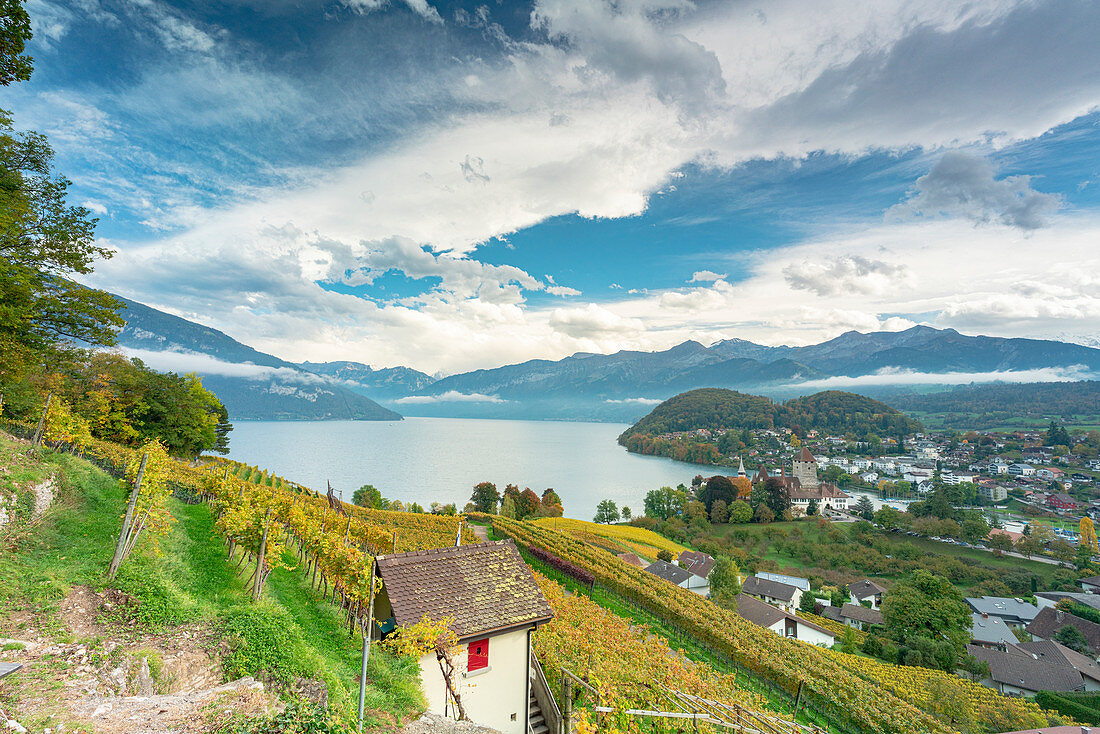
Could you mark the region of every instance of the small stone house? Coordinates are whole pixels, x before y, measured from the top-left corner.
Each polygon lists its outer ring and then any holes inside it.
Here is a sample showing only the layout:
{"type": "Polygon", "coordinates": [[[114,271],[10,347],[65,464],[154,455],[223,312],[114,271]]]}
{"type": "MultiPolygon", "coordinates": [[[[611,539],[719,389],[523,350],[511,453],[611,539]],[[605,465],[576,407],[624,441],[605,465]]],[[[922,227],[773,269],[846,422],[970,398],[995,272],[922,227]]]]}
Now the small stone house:
{"type": "MultiPolygon", "coordinates": [[[[452,631],[457,635],[460,648],[451,680],[470,720],[508,734],[526,734],[532,714],[533,681],[537,663],[533,663],[531,633],[554,617],[552,610],[511,540],[378,556],[376,570],[383,583],[375,604],[375,618],[381,625],[373,631],[416,624],[426,615],[435,622],[453,616],[452,631]]],[[[421,684],[431,713],[454,717],[456,709],[434,651],[420,658],[421,684]]]]}

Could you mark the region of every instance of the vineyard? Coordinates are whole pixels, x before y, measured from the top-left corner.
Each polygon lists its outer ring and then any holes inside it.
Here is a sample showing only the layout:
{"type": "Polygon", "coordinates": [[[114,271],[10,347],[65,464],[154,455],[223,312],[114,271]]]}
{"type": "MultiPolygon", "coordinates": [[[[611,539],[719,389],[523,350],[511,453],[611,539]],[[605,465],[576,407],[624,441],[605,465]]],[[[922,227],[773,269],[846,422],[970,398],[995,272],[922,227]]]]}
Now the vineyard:
{"type": "Polygon", "coordinates": [[[577,732],[618,730],[625,731],[670,732],[682,730],[682,724],[671,720],[630,717],[618,712],[629,708],[656,709],[665,700],[664,689],[671,689],[755,711],[765,711],[765,699],[738,688],[736,676],[721,673],[704,664],[693,662],[671,649],[663,639],[642,629],[632,628],[628,621],[607,611],[583,595],[569,594],[557,583],[536,573],[537,580],[556,615],[534,638],[536,653],[550,681],[560,680],[562,668],[593,682],[599,693],[598,704],[616,709],[616,713],[603,715],[599,720],[591,711],[578,711],[573,720],[577,732]]]}
{"type": "Polygon", "coordinates": [[[650,530],[630,525],[609,525],[558,517],[537,519],[534,522],[613,553],[633,552],[642,557],[656,561],[658,552],[662,550],[670,552],[675,560],[681,552],[688,549],[650,530]]]}
{"type": "Polygon", "coordinates": [[[913,696],[907,688],[911,677],[926,674],[921,668],[899,668],[861,657],[858,666],[835,653],[783,638],[748,622],[689,591],[665,583],[655,584],[651,575],[623,564],[608,553],[536,523],[494,518],[496,533],[509,536],[525,547],[538,547],[591,573],[602,584],[732,658],[741,666],[777,684],[794,696],[802,684],[804,696],[832,712],[837,721],[846,721],[862,732],[988,732],[1060,724],[1064,719],[1028,703],[972,690],[976,684],[947,675],[923,678],[939,687],[938,696],[913,696]],[[970,707],[969,716],[943,707],[943,699],[970,707]]]}

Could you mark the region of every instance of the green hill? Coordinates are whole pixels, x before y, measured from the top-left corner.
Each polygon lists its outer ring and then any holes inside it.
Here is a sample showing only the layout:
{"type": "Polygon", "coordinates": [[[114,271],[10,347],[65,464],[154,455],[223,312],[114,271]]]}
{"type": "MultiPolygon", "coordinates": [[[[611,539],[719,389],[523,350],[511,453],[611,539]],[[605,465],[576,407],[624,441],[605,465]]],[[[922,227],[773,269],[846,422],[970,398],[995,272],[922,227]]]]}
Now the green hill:
{"type": "Polygon", "coordinates": [[[619,442],[625,446],[629,437],[636,435],[656,435],[705,429],[712,431],[781,428],[789,428],[799,433],[811,430],[843,435],[852,434],[860,439],[869,435],[890,436],[912,433],[921,429],[920,424],[882,402],[860,395],[838,391],[827,391],[778,403],[766,397],[719,388],[703,388],[682,393],[663,402],[619,437],[619,442]]]}

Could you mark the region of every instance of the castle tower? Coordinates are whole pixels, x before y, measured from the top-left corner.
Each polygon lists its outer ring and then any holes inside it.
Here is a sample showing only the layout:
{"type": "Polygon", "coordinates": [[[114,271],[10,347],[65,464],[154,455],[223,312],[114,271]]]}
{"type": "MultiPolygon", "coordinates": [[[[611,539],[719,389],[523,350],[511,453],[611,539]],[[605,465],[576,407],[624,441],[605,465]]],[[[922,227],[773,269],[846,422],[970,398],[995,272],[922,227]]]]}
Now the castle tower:
{"type": "Polygon", "coordinates": [[[795,478],[799,479],[802,487],[808,489],[816,488],[819,484],[817,472],[817,463],[811,452],[804,445],[793,460],[792,469],[792,473],[795,478]]]}
{"type": "Polygon", "coordinates": [[[743,457],[739,457],[739,466],[737,474],[738,477],[745,477],[747,476],[743,461],[743,457]]]}

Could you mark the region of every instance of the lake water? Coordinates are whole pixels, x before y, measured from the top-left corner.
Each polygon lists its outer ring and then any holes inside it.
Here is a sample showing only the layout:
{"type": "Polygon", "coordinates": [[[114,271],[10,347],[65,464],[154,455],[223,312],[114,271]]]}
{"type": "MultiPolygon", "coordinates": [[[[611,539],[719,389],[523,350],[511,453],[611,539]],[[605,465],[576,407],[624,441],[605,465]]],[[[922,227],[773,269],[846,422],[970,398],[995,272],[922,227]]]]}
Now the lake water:
{"type": "MultiPolygon", "coordinates": [[[[640,515],[647,490],[690,483],[695,474],[709,476],[718,472],[714,468],[629,453],[615,442],[618,435],[627,428],[626,424],[409,417],[401,421],[235,421],[230,442],[230,458],[263,468],[314,489],[324,491],[327,480],[349,502],[354,489],[371,483],[387,497],[428,507],[431,502],[454,503],[460,508],[468,501],[474,485],[482,481],[493,481],[501,491],[509,482],[540,493],[551,486],[562,499],[566,517],[592,520],[598,501],[608,498],[640,515]]],[[[877,509],[882,503],[877,495],[869,493],[877,509]]]]}
{"type": "Polygon", "coordinates": [[[475,483],[491,480],[501,491],[508,482],[540,493],[551,486],[562,499],[566,516],[591,520],[598,502],[606,497],[640,515],[647,490],[689,483],[696,474],[710,475],[708,468],[661,458],[631,454],[615,442],[618,435],[629,426],[624,424],[412,417],[399,421],[238,421],[230,435],[230,458],[268,469],[281,476],[322,492],[328,480],[349,501],[355,488],[372,483],[385,497],[420,503],[426,509],[431,502],[454,503],[460,508],[468,501],[475,483]]]}

